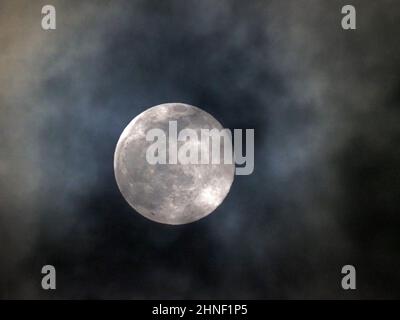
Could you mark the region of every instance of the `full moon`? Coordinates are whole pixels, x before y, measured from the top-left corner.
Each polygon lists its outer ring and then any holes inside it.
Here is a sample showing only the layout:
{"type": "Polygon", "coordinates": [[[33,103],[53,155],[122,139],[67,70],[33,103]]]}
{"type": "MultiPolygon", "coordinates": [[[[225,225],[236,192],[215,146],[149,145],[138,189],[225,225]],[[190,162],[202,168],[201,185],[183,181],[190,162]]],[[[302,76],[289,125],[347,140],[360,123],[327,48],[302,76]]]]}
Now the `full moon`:
{"type": "MultiPolygon", "coordinates": [[[[210,162],[206,164],[178,163],[173,164],[165,163],[150,164],[147,160],[146,155],[147,150],[155,142],[146,140],[146,135],[149,129],[161,129],[166,135],[168,142],[169,123],[176,120],[178,134],[182,130],[188,128],[196,131],[200,137],[200,129],[223,129],[222,125],[212,116],[199,108],[190,105],[179,103],[168,103],[149,108],[134,118],[123,131],[117,144],[114,156],[114,171],[117,184],[121,193],[132,208],[145,217],[156,222],[174,225],[190,223],[205,217],[215,210],[222,202],[228,193],[233,182],[235,167],[234,163],[224,163],[223,152],[220,153],[221,161],[217,164],[210,162]]],[[[177,149],[186,142],[177,141],[177,149]]],[[[199,147],[204,149],[203,144],[199,147]]]]}

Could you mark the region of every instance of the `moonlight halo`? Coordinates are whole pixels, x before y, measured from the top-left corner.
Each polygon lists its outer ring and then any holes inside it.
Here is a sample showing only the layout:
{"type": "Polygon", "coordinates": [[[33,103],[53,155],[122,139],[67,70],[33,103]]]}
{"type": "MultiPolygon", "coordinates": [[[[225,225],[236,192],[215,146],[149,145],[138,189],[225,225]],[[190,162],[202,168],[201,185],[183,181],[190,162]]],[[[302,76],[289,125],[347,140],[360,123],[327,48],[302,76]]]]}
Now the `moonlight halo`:
{"type": "MultiPolygon", "coordinates": [[[[150,164],[146,161],[146,152],[149,146],[155,142],[146,140],[146,133],[151,129],[158,128],[168,133],[169,121],[177,121],[178,132],[186,128],[192,129],[199,133],[201,129],[223,129],[222,125],[208,113],[196,107],[180,103],[168,103],[151,107],[134,118],[123,131],[117,144],[114,156],[114,171],[117,184],[122,194],[131,207],[146,218],[160,223],[176,225],[194,222],[210,214],[220,205],[228,193],[233,182],[235,168],[234,164],[223,164],[223,154],[221,151],[221,160],[219,164],[150,164]]],[[[178,147],[186,142],[178,141],[178,147]]]]}

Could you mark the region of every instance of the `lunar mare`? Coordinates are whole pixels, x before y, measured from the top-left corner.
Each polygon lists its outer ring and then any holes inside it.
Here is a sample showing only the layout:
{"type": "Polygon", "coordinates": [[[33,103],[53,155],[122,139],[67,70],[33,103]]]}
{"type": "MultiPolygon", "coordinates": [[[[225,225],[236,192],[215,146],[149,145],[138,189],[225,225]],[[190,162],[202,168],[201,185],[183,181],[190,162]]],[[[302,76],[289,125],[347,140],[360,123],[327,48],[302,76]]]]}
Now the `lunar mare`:
{"type": "MultiPolygon", "coordinates": [[[[234,163],[227,164],[222,160],[224,152],[221,152],[221,161],[217,164],[150,164],[146,159],[146,150],[155,142],[146,140],[146,133],[151,129],[158,128],[167,133],[170,121],[176,121],[178,132],[186,128],[194,130],[200,134],[200,129],[223,129],[222,125],[208,113],[196,107],[180,103],[168,103],[149,108],[133,119],[123,131],[117,144],[114,156],[114,170],[117,184],[123,196],[131,207],[146,218],[160,223],[176,225],[190,223],[205,217],[215,210],[222,202],[228,193],[233,182],[235,169],[234,163]]],[[[178,141],[178,148],[186,142],[178,141]]]]}

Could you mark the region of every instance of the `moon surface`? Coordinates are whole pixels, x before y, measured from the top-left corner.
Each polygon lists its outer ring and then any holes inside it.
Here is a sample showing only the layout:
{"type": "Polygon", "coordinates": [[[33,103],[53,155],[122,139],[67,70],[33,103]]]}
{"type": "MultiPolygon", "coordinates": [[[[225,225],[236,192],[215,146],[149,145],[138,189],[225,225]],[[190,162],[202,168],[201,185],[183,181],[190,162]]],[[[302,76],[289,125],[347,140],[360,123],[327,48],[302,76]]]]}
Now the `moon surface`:
{"type": "MultiPolygon", "coordinates": [[[[164,131],[168,140],[169,121],[176,121],[178,131],[188,128],[196,130],[200,138],[200,129],[223,129],[222,125],[208,113],[196,107],[180,103],[169,103],[155,106],[146,110],[134,118],[123,131],[117,144],[114,156],[114,170],[117,183],[122,194],[131,207],[146,218],[161,223],[175,225],[190,223],[207,216],[219,206],[227,195],[234,180],[235,164],[224,164],[222,151],[220,155],[221,161],[217,164],[183,164],[168,164],[168,151],[167,154],[167,164],[150,164],[146,159],[146,151],[155,141],[146,141],[146,134],[148,130],[158,128],[164,131]]],[[[178,140],[178,150],[185,142],[178,140]]]]}

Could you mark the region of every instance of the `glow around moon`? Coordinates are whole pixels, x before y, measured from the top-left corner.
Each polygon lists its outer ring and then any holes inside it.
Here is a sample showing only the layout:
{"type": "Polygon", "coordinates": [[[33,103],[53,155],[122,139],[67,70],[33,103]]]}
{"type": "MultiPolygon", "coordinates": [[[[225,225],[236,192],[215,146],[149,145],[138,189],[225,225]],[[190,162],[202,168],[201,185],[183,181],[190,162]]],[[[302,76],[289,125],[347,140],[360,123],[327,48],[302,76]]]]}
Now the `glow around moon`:
{"type": "MultiPolygon", "coordinates": [[[[220,123],[208,113],[196,107],[179,103],[171,103],[156,106],[148,109],[133,119],[123,131],[117,144],[114,157],[114,172],[119,189],[126,200],[138,213],[151,220],[162,223],[175,225],[193,222],[206,216],[215,210],[222,202],[228,193],[233,182],[235,168],[234,164],[225,164],[223,160],[223,152],[221,152],[221,160],[219,164],[150,164],[146,159],[146,150],[155,142],[146,140],[146,133],[151,129],[158,128],[167,133],[167,141],[170,121],[176,121],[178,131],[188,128],[195,130],[200,134],[200,129],[223,129],[220,123]]],[[[184,143],[179,140],[178,147],[184,143]]]]}

